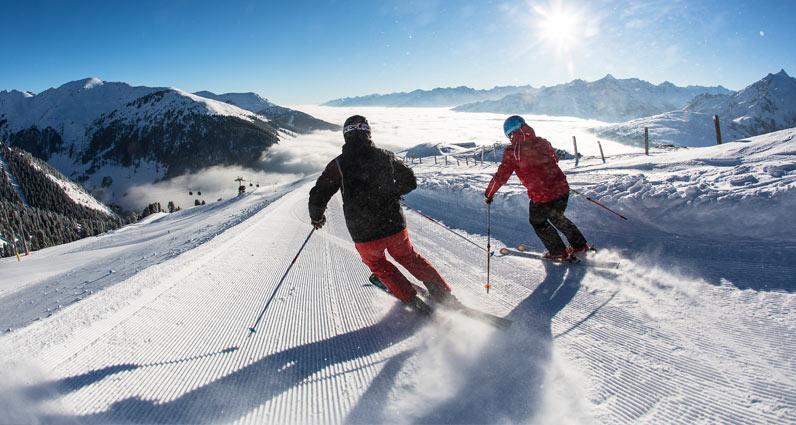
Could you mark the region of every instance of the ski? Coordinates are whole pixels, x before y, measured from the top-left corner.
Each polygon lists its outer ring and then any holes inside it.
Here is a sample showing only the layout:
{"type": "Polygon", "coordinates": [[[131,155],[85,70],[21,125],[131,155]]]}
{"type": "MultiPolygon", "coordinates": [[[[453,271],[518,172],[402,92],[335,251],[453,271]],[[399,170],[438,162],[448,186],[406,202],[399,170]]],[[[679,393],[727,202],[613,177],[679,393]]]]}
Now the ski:
{"type": "Polygon", "coordinates": [[[562,260],[545,258],[543,254],[536,252],[526,250],[528,249],[523,245],[519,245],[517,249],[513,249],[505,247],[500,249],[499,252],[501,257],[510,256],[533,259],[559,264],[564,265],[581,265],[599,268],[615,269],[619,266],[619,262],[601,261],[589,258],[588,253],[572,255],[566,260],[562,260]]]}
{"type": "Polygon", "coordinates": [[[580,262],[580,259],[570,257],[569,259],[565,260],[546,258],[540,253],[535,252],[531,252],[520,249],[513,249],[505,247],[499,250],[500,256],[514,256],[533,259],[537,259],[543,261],[560,264],[576,264],[580,262]]]}
{"type": "MultiPolygon", "coordinates": [[[[459,312],[469,317],[473,318],[501,329],[506,329],[510,328],[513,322],[512,320],[481,311],[464,305],[460,303],[455,306],[451,306],[437,303],[436,306],[439,306],[447,310],[459,312]]],[[[375,274],[371,274],[368,281],[374,286],[389,294],[389,289],[378,278],[375,274]]],[[[411,282],[412,287],[423,297],[429,297],[430,295],[427,289],[411,282]]]]}
{"type": "Polygon", "coordinates": [[[478,320],[504,330],[510,328],[513,322],[511,319],[509,319],[488,313],[467,306],[461,305],[454,307],[443,306],[450,310],[459,312],[467,316],[478,320]]]}

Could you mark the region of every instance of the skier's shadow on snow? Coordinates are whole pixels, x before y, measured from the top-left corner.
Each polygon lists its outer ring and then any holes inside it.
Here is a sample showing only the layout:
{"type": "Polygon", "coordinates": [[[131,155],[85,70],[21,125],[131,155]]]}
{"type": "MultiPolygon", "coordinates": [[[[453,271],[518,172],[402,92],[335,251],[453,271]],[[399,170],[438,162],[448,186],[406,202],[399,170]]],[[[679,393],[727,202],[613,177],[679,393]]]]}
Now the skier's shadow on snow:
{"type": "Polygon", "coordinates": [[[470,423],[474,424],[493,423],[529,423],[538,412],[543,393],[542,388],[551,355],[553,337],[551,327],[553,317],[571,301],[580,288],[585,272],[585,267],[564,267],[553,264],[545,264],[547,273],[545,278],[526,299],[521,302],[507,317],[514,321],[511,329],[506,332],[496,331],[495,338],[473,363],[471,367],[462,367],[461,372],[467,374],[458,394],[425,416],[414,421],[419,424],[432,423],[470,423]]]}
{"type": "Polygon", "coordinates": [[[60,395],[76,391],[100,381],[109,376],[119,373],[146,367],[154,367],[193,361],[204,358],[223,355],[237,351],[240,347],[230,347],[219,351],[172,360],[163,361],[144,364],[134,364],[130,363],[113,365],[54,381],[36,384],[23,389],[22,393],[31,401],[42,401],[47,399],[56,398],[60,395]]]}
{"type": "MultiPolygon", "coordinates": [[[[113,403],[107,411],[81,416],[49,416],[42,418],[42,423],[59,424],[71,423],[92,424],[125,423],[213,423],[234,421],[271,399],[295,387],[314,374],[332,365],[365,357],[383,350],[415,334],[425,323],[424,319],[405,310],[401,304],[397,304],[381,321],[373,325],[327,339],[294,347],[269,355],[219,379],[182,395],[173,401],[162,403],[134,398],[130,398],[113,403]]],[[[89,372],[87,376],[109,376],[107,369],[95,372],[89,372]]],[[[405,352],[395,356],[401,364],[408,356],[405,352]]],[[[140,367],[135,365],[124,365],[119,371],[140,367]]]]}

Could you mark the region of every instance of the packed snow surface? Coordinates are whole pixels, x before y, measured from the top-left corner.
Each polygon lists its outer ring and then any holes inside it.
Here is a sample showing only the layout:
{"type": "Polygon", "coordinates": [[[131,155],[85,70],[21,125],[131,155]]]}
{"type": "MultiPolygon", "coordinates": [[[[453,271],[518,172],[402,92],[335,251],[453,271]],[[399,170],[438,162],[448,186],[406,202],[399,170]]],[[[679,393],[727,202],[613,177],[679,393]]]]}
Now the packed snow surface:
{"type": "Polygon", "coordinates": [[[527,198],[515,176],[500,190],[488,213],[481,196],[497,165],[491,161],[456,165],[427,158],[413,165],[420,187],[406,197],[405,212],[413,245],[441,272],[464,304],[514,320],[511,330],[501,331],[457,313],[441,311],[435,320],[424,320],[372,285],[346,230],[339,195],[331,199],[325,228],[312,232],[307,212],[307,196],[317,174],[288,185],[262,187],[235,198],[169,214],[158,214],[110,233],[0,261],[0,383],[2,423],[281,423],[772,424],[796,423],[796,338],[794,194],[796,131],[786,131],[709,148],[610,155],[604,165],[598,155],[560,162],[573,188],[629,218],[622,219],[578,195],[572,195],[567,212],[597,249],[596,260],[620,262],[618,268],[567,266],[496,254],[489,259],[491,292],[485,293],[488,240],[492,249],[523,244],[542,250],[527,221],[527,198]]]}

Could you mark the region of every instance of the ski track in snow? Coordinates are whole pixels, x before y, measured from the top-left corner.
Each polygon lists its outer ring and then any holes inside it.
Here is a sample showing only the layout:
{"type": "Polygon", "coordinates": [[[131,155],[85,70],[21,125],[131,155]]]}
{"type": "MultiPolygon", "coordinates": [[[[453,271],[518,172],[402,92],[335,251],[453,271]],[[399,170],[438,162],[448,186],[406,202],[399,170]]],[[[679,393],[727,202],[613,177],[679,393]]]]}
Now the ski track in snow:
{"type": "MultiPolygon", "coordinates": [[[[794,293],[781,290],[740,289],[731,267],[744,267],[733,258],[716,257],[701,263],[701,269],[671,267],[671,257],[629,256],[609,247],[596,254],[601,258],[622,262],[616,271],[507,257],[490,259],[492,292],[484,294],[486,253],[411,210],[405,211],[413,245],[438,268],[464,304],[515,320],[511,330],[499,331],[455,313],[443,312],[432,323],[419,318],[383,292],[367,284],[368,270],[361,262],[345,227],[339,196],[332,198],[325,228],[314,232],[287,275],[285,271],[311,229],[306,205],[311,179],[265,204],[255,203],[265,195],[254,193],[206,210],[208,229],[184,241],[185,247],[169,245],[162,231],[192,220],[198,209],[141,223],[141,238],[153,238],[163,249],[112,276],[102,290],[37,321],[38,311],[22,317],[21,328],[0,337],[4,386],[0,393],[0,404],[14,423],[508,423],[773,424],[796,423],[796,335],[794,293]],[[254,335],[247,331],[267,305],[254,335]],[[223,226],[211,225],[213,217],[224,217],[223,226]],[[164,224],[159,234],[143,230],[164,224]],[[242,209],[231,215],[238,201],[242,209]]],[[[455,188],[459,200],[423,187],[406,198],[408,205],[442,221],[481,246],[486,246],[485,216],[477,184],[455,188]],[[473,206],[466,212],[455,212],[462,204],[473,206]]],[[[492,250],[534,239],[523,212],[513,217],[497,208],[492,217],[492,250]]],[[[62,250],[113,249],[113,234],[62,250]]],[[[0,298],[7,306],[31,296],[30,288],[21,287],[0,298]]],[[[668,252],[687,252],[690,244],[670,236],[668,252]]],[[[126,258],[110,256],[95,268],[103,271],[126,258]]],[[[64,285],[62,275],[33,285],[64,285]]],[[[135,226],[122,229],[117,238],[134,231],[135,226]]]]}

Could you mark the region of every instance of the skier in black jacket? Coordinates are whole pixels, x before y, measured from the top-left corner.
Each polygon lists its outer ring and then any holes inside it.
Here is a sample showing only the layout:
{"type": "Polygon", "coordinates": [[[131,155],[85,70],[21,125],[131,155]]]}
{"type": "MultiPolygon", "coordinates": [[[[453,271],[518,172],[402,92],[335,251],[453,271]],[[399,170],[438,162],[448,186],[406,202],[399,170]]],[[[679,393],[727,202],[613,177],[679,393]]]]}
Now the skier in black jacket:
{"type": "Polygon", "coordinates": [[[392,152],[376,147],[372,141],[370,127],[364,116],[354,115],[345,121],[343,132],[345,141],[341,154],[329,163],[310,192],[309,203],[309,213],[313,224],[317,230],[325,224],[325,210],[330,198],[340,189],[342,194],[344,214],[348,230],[363,261],[386,286],[395,297],[419,311],[430,315],[430,308],[417,297],[415,290],[405,276],[391,263],[386,259],[385,250],[414,276],[425,284],[433,298],[440,302],[451,304],[457,302],[449,286],[435,268],[423,257],[414,250],[410,242],[399,198],[418,187],[413,171],[395,157],[392,152]]]}

